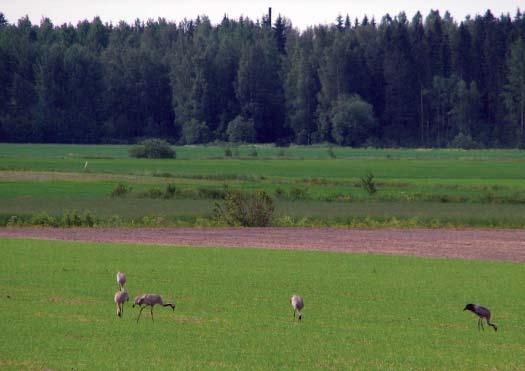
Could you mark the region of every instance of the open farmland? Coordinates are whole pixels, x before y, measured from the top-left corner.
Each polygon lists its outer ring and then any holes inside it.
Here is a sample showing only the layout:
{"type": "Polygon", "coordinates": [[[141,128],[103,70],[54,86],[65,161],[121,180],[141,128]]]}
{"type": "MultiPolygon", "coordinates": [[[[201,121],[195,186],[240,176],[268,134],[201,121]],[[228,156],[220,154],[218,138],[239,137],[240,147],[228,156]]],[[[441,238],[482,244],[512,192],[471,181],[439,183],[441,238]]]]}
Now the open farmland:
{"type": "Polygon", "coordinates": [[[177,160],[140,160],[127,157],[127,146],[18,145],[1,144],[0,151],[0,224],[6,225],[14,216],[29,223],[37,214],[50,215],[59,220],[67,212],[89,213],[101,225],[213,225],[213,207],[225,188],[251,191],[262,189],[274,197],[276,206],[275,224],[285,226],[305,225],[364,226],[416,226],[435,227],[444,226],[525,227],[525,151],[507,150],[469,151],[453,150],[383,150],[295,146],[287,148],[268,146],[241,146],[233,149],[239,156],[224,157],[224,146],[191,146],[177,147],[177,160]],[[370,196],[361,185],[360,178],[372,172],[378,191],[370,196]],[[120,182],[132,190],[125,197],[111,198],[110,194],[120,182]],[[168,185],[175,187],[174,198],[168,199],[159,196],[168,185]],[[256,158],[247,155],[255,148],[259,154],[256,158]],[[328,156],[329,149],[334,152],[335,158],[328,156]]]}
{"type": "Polygon", "coordinates": [[[481,369],[519,368],[525,361],[525,333],[520,314],[524,272],[521,265],[512,263],[278,250],[187,248],[2,239],[1,243],[0,280],[3,293],[1,330],[0,364],[3,369],[87,368],[91,369],[124,368],[129,369],[152,368],[247,369],[390,368],[409,369],[442,368],[481,369]],[[138,325],[135,321],[137,312],[127,302],[122,320],[116,317],[112,299],[116,286],[114,275],[117,270],[126,271],[128,279],[126,286],[132,296],[144,292],[157,292],[177,302],[177,309],[155,308],[155,323],[145,314],[138,325]],[[490,329],[478,332],[474,315],[461,311],[467,302],[483,303],[493,310],[493,320],[500,328],[496,334],[490,329]],[[303,294],[306,304],[302,323],[293,322],[288,300],[292,293],[303,294]]]}

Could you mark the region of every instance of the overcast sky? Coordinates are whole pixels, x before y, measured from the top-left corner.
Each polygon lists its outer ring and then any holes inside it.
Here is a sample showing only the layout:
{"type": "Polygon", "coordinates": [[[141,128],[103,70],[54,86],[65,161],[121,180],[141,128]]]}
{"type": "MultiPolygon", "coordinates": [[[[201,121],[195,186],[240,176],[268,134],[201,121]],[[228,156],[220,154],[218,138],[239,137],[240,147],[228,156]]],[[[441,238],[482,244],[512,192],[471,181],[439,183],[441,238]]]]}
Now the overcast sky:
{"type": "Polygon", "coordinates": [[[121,20],[131,22],[137,18],[144,20],[161,17],[177,22],[185,18],[194,18],[198,15],[207,14],[214,24],[219,22],[225,13],[231,18],[238,18],[241,14],[255,20],[267,12],[267,7],[272,6],[274,16],[280,13],[290,19],[295,27],[303,29],[307,26],[322,23],[332,23],[338,14],[344,15],[349,14],[353,20],[357,16],[360,20],[365,15],[376,17],[377,21],[387,13],[393,16],[404,10],[410,19],[418,9],[425,17],[431,9],[439,9],[442,14],[448,9],[455,20],[462,20],[468,15],[484,14],[488,8],[497,16],[503,13],[509,13],[514,16],[518,7],[525,8],[523,1],[507,0],[399,0],[392,1],[386,0],[249,0],[242,1],[236,0],[117,0],[0,0],[0,10],[12,24],[27,14],[33,23],[39,23],[43,16],[50,18],[54,24],[71,23],[75,24],[80,20],[91,19],[95,16],[100,16],[103,22],[111,22],[116,23],[121,20]]]}

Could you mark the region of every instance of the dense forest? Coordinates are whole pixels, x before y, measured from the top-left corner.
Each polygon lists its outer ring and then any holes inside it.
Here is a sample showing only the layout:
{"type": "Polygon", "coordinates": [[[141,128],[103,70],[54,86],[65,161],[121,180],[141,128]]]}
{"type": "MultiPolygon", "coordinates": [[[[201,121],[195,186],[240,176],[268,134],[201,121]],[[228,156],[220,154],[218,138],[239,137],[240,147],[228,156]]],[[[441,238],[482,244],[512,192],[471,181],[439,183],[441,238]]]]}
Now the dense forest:
{"type": "Polygon", "coordinates": [[[286,17],[265,15],[259,20],[225,18],[215,26],[204,16],[178,23],[169,22],[163,19],[113,24],[102,22],[100,18],[73,24],[55,25],[46,17],[36,26],[26,17],[12,23],[0,12],[0,142],[129,143],[148,137],[165,138],[174,143],[187,144],[225,141],[266,142],[307,144],[325,142],[354,146],[453,147],[515,147],[524,145],[525,75],[525,16],[518,10],[516,15],[495,16],[490,12],[457,22],[447,13],[431,12],[424,18],[419,12],[409,20],[404,12],[394,17],[386,15],[380,20],[338,16],[332,25],[318,25],[299,32],[286,17]]]}

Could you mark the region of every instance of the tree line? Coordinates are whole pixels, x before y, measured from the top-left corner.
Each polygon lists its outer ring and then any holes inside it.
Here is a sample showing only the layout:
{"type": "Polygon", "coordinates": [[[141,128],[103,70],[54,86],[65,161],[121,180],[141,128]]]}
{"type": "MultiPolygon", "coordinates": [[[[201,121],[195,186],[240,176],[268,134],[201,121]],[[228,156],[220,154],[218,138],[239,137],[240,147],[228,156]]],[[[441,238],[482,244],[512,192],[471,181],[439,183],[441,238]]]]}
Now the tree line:
{"type": "Polygon", "coordinates": [[[73,24],[55,25],[46,17],[36,26],[26,16],[11,24],[0,12],[0,141],[17,142],[90,143],[130,143],[150,136],[185,144],[227,141],[266,142],[308,144],[326,142],[355,146],[457,147],[515,147],[524,145],[525,75],[525,18],[518,9],[515,16],[501,15],[498,19],[489,10],[484,14],[457,22],[449,14],[432,11],[424,18],[418,11],[410,21],[404,12],[394,17],[386,15],[378,22],[373,18],[354,19],[338,16],[334,24],[313,26],[301,32],[280,14],[274,21],[268,14],[256,21],[246,18],[232,19],[226,17],[214,26],[206,16],[173,24],[163,19],[113,24],[103,23],[99,17],[73,24]]]}

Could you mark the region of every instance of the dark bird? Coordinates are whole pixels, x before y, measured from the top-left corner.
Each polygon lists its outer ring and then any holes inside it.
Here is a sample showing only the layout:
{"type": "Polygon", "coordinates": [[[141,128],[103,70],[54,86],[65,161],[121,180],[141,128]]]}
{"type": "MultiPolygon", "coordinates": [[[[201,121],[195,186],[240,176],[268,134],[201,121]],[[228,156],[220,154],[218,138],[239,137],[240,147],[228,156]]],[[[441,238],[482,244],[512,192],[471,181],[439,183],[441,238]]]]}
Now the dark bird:
{"type": "Polygon", "coordinates": [[[484,330],[483,321],[484,318],[486,320],[488,325],[494,328],[495,331],[497,331],[497,326],[494,324],[490,322],[491,315],[490,310],[482,306],[481,306],[474,304],[467,304],[464,309],[464,310],[468,310],[472,312],[478,316],[479,317],[478,322],[478,331],[480,327],[484,330]]]}

